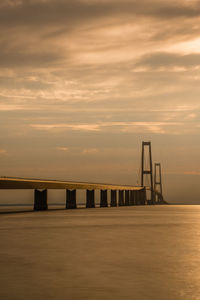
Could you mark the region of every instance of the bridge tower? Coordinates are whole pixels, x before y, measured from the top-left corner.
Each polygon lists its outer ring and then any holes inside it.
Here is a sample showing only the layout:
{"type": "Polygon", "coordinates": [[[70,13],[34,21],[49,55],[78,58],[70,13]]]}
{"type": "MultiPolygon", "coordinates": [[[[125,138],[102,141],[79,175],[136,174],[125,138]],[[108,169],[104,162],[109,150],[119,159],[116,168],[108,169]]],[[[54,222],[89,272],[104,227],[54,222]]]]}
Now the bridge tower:
{"type": "Polygon", "coordinates": [[[153,181],[153,174],[152,163],[152,159],[151,142],[144,142],[143,140],[142,145],[142,151],[141,170],[141,186],[148,187],[150,188],[150,198],[149,200],[147,195],[147,204],[154,204],[154,200],[153,181]]]}
{"type": "Polygon", "coordinates": [[[159,192],[159,196],[156,192],[155,197],[155,202],[158,203],[162,202],[163,198],[162,191],[162,183],[161,168],[161,164],[159,163],[155,163],[154,168],[154,191],[155,191],[159,192]]]}

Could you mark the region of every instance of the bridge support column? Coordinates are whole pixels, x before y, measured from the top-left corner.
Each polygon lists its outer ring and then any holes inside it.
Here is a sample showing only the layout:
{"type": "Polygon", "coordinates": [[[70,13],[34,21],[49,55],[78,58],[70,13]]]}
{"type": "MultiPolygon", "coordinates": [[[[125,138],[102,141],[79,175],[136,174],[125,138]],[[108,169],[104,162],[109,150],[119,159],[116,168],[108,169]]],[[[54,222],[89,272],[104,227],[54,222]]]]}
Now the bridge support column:
{"type": "Polygon", "coordinates": [[[108,207],[107,194],[107,190],[101,190],[100,206],[101,207],[108,207]]]}
{"type": "Polygon", "coordinates": [[[124,206],[124,191],[123,190],[119,190],[119,206],[124,206]]]}
{"type": "Polygon", "coordinates": [[[125,190],[125,206],[129,206],[129,200],[130,202],[129,197],[130,199],[129,194],[130,196],[129,190],[125,190]]]}
{"type": "Polygon", "coordinates": [[[145,205],[145,199],[144,194],[144,190],[143,189],[139,191],[138,190],[139,198],[139,204],[141,205],[145,205]]]}
{"type": "Polygon", "coordinates": [[[94,190],[86,190],[86,208],[95,208],[95,203],[94,190]]]}
{"type": "Polygon", "coordinates": [[[138,190],[137,193],[137,205],[143,205],[142,198],[142,194],[141,190],[138,190]]]}
{"type": "Polygon", "coordinates": [[[138,195],[138,191],[136,189],[134,192],[134,201],[135,205],[139,205],[138,195]]]}
{"type": "Polygon", "coordinates": [[[116,207],[117,205],[117,191],[115,190],[111,190],[111,201],[110,206],[112,207],[116,207]]]}
{"type": "Polygon", "coordinates": [[[35,189],[34,192],[34,209],[35,211],[39,211],[48,210],[47,195],[47,191],[46,189],[42,191],[35,189]]]}
{"type": "Polygon", "coordinates": [[[155,193],[155,199],[154,197],[155,201],[155,204],[162,204],[162,200],[163,200],[161,195],[156,195],[155,193]]]}
{"type": "Polygon", "coordinates": [[[133,191],[134,205],[137,205],[137,198],[136,200],[137,195],[137,191],[133,191]]]}
{"type": "Polygon", "coordinates": [[[141,191],[142,201],[142,205],[145,205],[146,203],[146,189],[145,188],[141,191]]]}
{"type": "Polygon", "coordinates": [[[137,192],[137,197],[138,205],[141,205],[141,193],[139,189],[137,192]]]}
{"type": "Polygon", "coordinates": [[[147,205],[154,205],[155,204],[154,199],[154,193],[155,192],[151,191],[151,195],[152,195],[150,200],[147,200],[147,205]]]}
{"type": "Polygon", "coordinates": [[[130,196],[129,205],[133,206],[134,204],[134,191],[132,190],[130,190],[130,196]]]}
{"type": "Polygon", "coordinates": [[[67,189],[66,192],[66,209],[75,209],[77,208],[76,203],[76,190],[71,190],[67,189]]]}

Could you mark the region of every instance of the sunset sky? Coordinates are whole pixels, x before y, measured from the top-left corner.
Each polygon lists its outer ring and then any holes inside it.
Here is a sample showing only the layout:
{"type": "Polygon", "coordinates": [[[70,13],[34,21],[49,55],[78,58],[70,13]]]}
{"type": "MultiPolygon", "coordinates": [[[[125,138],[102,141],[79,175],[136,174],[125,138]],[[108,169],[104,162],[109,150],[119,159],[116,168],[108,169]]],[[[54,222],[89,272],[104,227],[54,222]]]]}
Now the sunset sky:
{"type": "Polygon", "coordinates": [[[164,192],[165,200],[173,202],[200,202],[200,21],[200,2],[189,0],[139,0],[9,0],[0,0],[0,7],[0,172],[0,176],[14,176],[130,184],[137,185],[141,154],[141,144],[143,140],[152,142],[153,161],[162,163],[164,192]]]}

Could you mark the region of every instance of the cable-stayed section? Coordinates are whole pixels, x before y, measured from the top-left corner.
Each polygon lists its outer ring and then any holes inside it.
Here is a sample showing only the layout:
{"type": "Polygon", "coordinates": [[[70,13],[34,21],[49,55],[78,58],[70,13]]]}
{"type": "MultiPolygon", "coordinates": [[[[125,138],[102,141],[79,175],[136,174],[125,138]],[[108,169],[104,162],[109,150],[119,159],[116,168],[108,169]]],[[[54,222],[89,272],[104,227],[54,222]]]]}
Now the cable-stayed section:
{"type": "Polygon", "coordinates": [[[154,204],[154,200],[153,181],[153,174],[152,163],[152,159],[151,142],[144,142],[143,140],[142,145],[142,150],[141,169],[141,186],[145,187],[147,191],[147,204],[154,204]]]}

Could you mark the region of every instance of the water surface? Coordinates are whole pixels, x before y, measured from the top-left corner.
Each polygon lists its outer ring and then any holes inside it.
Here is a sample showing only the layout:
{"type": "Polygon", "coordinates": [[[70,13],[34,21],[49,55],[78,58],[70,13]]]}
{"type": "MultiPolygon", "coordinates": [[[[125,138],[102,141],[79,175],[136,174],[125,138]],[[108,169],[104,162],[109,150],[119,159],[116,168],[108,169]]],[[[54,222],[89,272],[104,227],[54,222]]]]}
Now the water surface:
{"type": "Polygon", "coordinates": [[[200,206],[147,206],[87,209],[49,211],[45,212],[32,212],[0,215],[0,299],[31,299],[63,299],[97,300],[130,299],[141,300],[145,299],[178,300],[200,299],[200,206]]]}

